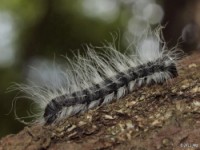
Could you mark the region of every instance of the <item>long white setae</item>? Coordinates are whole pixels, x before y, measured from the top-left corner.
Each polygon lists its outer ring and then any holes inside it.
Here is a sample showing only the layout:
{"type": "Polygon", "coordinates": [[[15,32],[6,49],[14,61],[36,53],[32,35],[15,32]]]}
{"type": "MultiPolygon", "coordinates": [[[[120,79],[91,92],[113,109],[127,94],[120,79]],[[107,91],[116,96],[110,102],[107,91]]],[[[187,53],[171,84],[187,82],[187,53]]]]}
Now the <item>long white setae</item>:
{"type": "Polygon", "coordinates": [[[29,84],[19,84],[18,88],[25,93],[27,97],[37,104],[40,109],[37,115],[37,121],[46,124],[54,123],[63,118],[65,118],[82,113],[88,110],[111,102],[119,99],[132,92],[140,87],[145,85],[158,84],[162,83],[169,79],[176,77],[178,75],[177,70],[177,60],[179,57],[179,53],[176,49],[168,50],[160,37],[160,28],[153,31],[147,29],[136,42],[131,44],[132,45],[129,49],[129,53],[123,54],[117,50],[115,45],[111,43],[106,44],[100,48],[96,48],[91,46],[87,48],[85,57],[77,53],[73,60],[67,57],[67,64],[61,66],[57,64],[54,64],[49,71],[50,76],[43,76],[44,68],[38,70],[38,76],[41,75],[39,84],[34,82],[29,82],[29,84]],[[95,49],[101,49],[106,52],[99,53],[95,52],[95,49]]]}

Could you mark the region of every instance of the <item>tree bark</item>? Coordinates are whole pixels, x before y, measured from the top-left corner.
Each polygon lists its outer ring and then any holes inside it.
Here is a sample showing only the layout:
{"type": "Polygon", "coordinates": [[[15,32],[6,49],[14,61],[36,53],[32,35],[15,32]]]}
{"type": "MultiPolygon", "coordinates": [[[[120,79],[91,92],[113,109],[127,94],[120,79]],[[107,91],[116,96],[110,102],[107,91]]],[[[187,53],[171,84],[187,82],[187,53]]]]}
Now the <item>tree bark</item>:
{"type": "Polygon", "coordinates": [[[39,149],[60,150],[64,149],[75,150],[108,149],[115,149],[119,150],[124,149],[134,149],[153,150],[158,149],[162,150],[173,149],[200,149],[200,68],[200,53],[196,52],[180,61],[179,72],[179,77],[169,82],[162,85],[157,85],[141,88],[118,101],[88,112],[82,115],[65,119],[54,125],[45,126],[37,125],[26,127],[19,133],[15,135],[9,135],[1,139],[0,144],[0,150],[14,149],[17,150],[35,150],[39,149]]]}

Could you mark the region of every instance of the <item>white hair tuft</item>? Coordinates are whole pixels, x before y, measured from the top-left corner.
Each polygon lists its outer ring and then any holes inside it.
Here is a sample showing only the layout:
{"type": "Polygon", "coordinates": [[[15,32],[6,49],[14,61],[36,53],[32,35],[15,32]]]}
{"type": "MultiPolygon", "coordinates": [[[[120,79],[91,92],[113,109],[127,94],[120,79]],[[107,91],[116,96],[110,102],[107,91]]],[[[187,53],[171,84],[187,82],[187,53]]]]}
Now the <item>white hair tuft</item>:
{"type": "Polygon", "coordinates": [[[73,60],[67,57],[66,56],[67,66],[55,64],[51,65],[47,64],[35,69],[30,72],[31,77],[30,78],[28,84],[21,84],[17,87],[25,93],[27,98],[30,99],[39,106],[40,110],[37,121],[49,124],[57,121],[63,118],[66,118],[86,111],[95,107],[103,105],[119,99],[131,92],[136,88],[146,85],[160,83],[162,83],[169,79],[176,77],[178,75],[176,67],[176,62],[179,56],[176,50],[168,50],[160,37],[160,28],[154,31],[148,30],[145,31],[132,47],[129,47],[130,54],[123,54],[117,50],[115,45],[110,43],[105,44],[102,48],[87,46],[86,55],[84,56],[77,54],[73,60]],[[102,49],[106,52],[99,53],[95,52],[96,49],[102,49]],[[36,77],[37,83],[35,80],[36,77]]]}

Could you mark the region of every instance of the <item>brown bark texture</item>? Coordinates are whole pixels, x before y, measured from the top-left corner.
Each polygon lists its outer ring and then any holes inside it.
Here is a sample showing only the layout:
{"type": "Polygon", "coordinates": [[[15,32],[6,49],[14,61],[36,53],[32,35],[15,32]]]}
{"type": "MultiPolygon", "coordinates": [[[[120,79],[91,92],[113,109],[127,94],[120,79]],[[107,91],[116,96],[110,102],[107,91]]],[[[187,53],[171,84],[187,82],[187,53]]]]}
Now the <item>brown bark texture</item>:
{"type": "Polygon", "coordinates": [[[200,52],[198,51],[189,56],[185,56],[179,63],[179,76],[171,81],[162,85],[156,85],[142,88],[137,90],[120,100],[94,110],[91,110],[85,114],[65,119],[54,125],[43,126],[35,124],[29,127],[25,127],[22,131],[15,135],[8,135],[0,140],[0,150],[36,150],[40,149],[59,150],[89,150],[112,149],[120,150],[124,149],[137,150],[153,150],[157,149],[162,150],[183,149],[200,150],[200,52]]]}

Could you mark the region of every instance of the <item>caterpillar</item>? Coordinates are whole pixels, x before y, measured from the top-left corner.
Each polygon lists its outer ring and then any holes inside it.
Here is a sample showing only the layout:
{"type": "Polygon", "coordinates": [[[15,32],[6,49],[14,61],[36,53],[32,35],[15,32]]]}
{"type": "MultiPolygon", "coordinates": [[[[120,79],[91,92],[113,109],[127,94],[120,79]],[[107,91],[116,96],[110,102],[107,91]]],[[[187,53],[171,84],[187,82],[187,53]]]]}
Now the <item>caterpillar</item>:
{"type": "MultiPolygon", "coordinates": [[[[39,113],[36,114],[38,122],[45,124],[52,124],[64,118],[66,118],[83,113],[93,108],[98,107],[119,99],[134,91],[134,90],[146,85],[161,84],[168,80],[178,76],[177,65],[177,61],[179,57],[178,51],[176,49],[168,50],[164,41],[161,39],[160,28],[158,28],[152,31],[145,30],[134,44],[128,48],[127,47],[129,53],[125,54],[119,52],[114,43],[107,43],[101,47],[105,52],[98,53],[94,50],[99,49],[99,47],[87,46],[85,57],[77,53],[73,59],[66,57],[67,62],[65,66],[61,66],[55,63],[51,69],[50,73],[53,77],[48,80],[48,76],[43,77],[39,83],[29,82],[29,84],[19,84],[18,88],[26,94],[26,97],[32,100],[37,104],[40,109],[39,113]]],[[[38,74],[42,74],[43,69],[38,71],[38,74]]]]}

